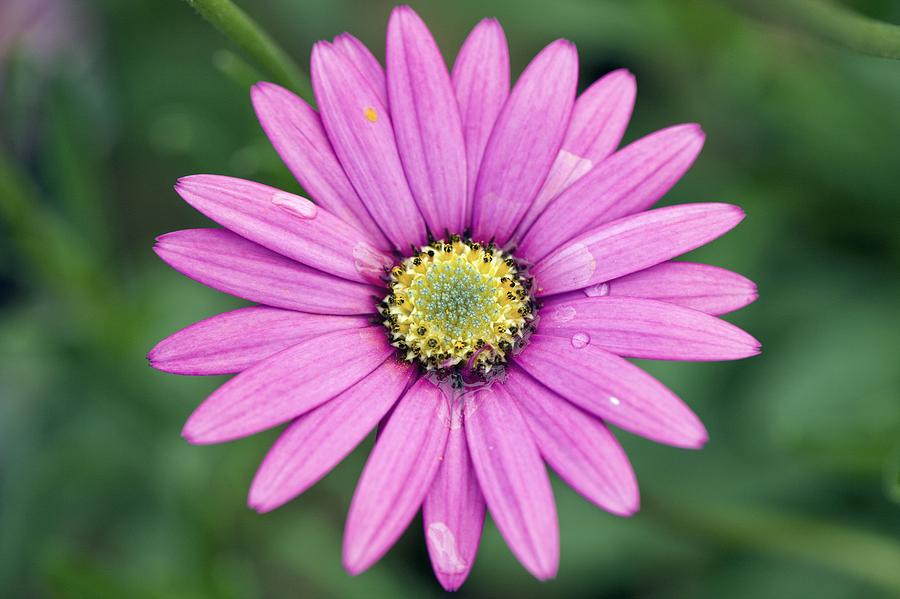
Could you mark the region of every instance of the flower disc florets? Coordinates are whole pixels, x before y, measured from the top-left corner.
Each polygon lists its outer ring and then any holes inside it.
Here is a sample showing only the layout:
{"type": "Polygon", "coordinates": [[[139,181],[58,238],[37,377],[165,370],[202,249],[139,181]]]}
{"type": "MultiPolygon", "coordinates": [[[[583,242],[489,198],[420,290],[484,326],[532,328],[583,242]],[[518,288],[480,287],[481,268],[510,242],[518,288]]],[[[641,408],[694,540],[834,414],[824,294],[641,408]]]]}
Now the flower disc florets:
{"type": "Polygon", "coordinates": [[[398,348],[401,359],[417,362],[427,370],[448,369],[459,366],[486,377],[497,366],[504,363],[511,352],[520,345],[531,328],[534,307],[530,292],[531,280],[524,276],[518,262],[508,254],[492,245],[483,246],[476,242],[453,235],[448,241],[435,240],[396,266],[389,273],[390,294],[379,304],[379,311],[389,332],[391,343],[398,348]]]}

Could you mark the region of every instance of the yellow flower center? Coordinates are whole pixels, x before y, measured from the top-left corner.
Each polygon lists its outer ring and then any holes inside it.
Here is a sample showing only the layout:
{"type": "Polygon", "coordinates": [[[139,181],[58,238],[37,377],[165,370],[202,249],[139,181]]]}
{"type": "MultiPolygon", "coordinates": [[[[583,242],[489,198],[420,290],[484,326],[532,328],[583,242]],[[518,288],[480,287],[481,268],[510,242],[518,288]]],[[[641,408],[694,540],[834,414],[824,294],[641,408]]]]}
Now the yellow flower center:
{"type": "Polygon", "coordinates": [[[439,240],[421,248],[416,255],[406,259],[391,270],[389,285],[392,291],[378,307],[390,334],[391,341],[405,361],[419,361],[427,370],[448,369],[460,365],[485,376],[496,366],[505,362],[529,328],[533,317],[533,303],[529,292],[530,280],[522,276],[515,260],[501,250],[452,236],[449,241],[439,240]]]}

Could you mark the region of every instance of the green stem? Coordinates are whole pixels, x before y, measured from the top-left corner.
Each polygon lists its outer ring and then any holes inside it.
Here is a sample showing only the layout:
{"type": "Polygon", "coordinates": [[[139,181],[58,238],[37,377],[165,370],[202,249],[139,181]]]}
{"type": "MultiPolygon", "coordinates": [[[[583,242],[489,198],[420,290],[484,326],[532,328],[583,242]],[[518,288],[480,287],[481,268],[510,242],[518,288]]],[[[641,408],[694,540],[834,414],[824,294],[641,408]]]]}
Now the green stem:
{"type": "Polygon", "coordinates": [[[900,545],[892,538],[876,533],[816,519],[755,507],[713,505],[679,501],[670,498],[665,501],[645,502],[646,512],[671,527],[721,544],[778,555],[819,565],[894,592],[900,592],[900,545]]]}
{"type": "Polygon", "coordinates": [[[830,0],[736,0],[738,4],[765,19],[782,23],[811,34],[817,37],[863,54],[900,60],[900,26],[879,21],[859,14],[848,8],[830,0]]]}
{"type": "Polygon", "coordinates": [[[277,82],[290,88],[309,102],[314,100],[309,80],[303,72],[281,47],[253,20],[230,0],[186,0],[196,11],[238,46],[262,68],[275,78],[277,82]]]}

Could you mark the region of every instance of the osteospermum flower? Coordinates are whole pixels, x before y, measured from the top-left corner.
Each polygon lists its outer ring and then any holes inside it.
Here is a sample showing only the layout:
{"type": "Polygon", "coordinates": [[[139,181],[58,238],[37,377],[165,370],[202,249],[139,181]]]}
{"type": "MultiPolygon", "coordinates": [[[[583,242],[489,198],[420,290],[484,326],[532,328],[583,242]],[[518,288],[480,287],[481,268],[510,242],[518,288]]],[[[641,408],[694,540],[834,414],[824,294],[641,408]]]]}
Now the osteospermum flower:
{"type": "Polygon", "coordinates": [[[555,576],[559,553],[557,514],[544,461],[584,497],[611,513],[626,516],[639,509],[635,475],[608,425],[672,446],[698,448],[708,439],[702,423],[670,390],[624,358],[719,361],[755,355],[760,347],[752,337],[716,317],[754,301],[755,285],[740,275],[707,265],[669,261],[726,233],[744,217],[738,207],[710,202],[649,209],[690,167],[705,139],[697,125],[680,125],[653,133],[616,152],[634,104],[635,80],[624,69],[607,74],[576,98],[577,54],[570,41],[556,40],[535,56],[510,92],[506,41],[498,22],[484,19],[468,36],[450,74],[427,27],[411,9],[395,9],[388,28],[385,72],[369,51],[348,33],[313,47],[311,73],[319,112],[283,88],[264,82],[252,88],[253,105],[271,142],[313,201],[260,183],[202,174],[181,179],[175,189],[188,203],[225,228],[174,231],[159,238],[155,250],[171,266],[203,284],[259,304],[206,319],[168,337],[148,357],[159,370],[188,375],[236,374],[193,412],[182,433],[193,444],[220,443],[289,423],[264,460],[250,488],[249,505],[261,513],[272,510],[308,489],[378,426],[379,435],[356,488],[346,524],[343,563],[352,575],[365,570],[386,553],[421,507],[428,549],[437,578],[448,591],[460,587],[475,560],[486,508],[522,566],[541,580],[555,576]]]}

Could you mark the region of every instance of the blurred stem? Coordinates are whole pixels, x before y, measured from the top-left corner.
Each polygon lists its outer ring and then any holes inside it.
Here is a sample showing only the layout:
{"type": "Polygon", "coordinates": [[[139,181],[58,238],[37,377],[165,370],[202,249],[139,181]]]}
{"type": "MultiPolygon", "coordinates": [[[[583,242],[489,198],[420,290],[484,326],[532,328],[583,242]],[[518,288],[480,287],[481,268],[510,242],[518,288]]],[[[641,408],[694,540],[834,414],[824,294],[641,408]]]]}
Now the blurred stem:
{"type": "Polygon", "coordinates": [[[250,87],[257,82],[263,79],[259,72],[253,67],[236,54],[226,49],[220,49],[213,56],[213,64],[229,79],[235,83],[240,87],[245,89],[250,87]]]}
{"type": "Polygon", "coordinates": [[[253,20],[230,0],[184,0],[202,16],[251,57],[261,67],[276,78],[278,82],[290,88],[309,102],[314,102],[309,79],[280,46],[253,20]]]}
{"type": "Polygon", "coordinates": [[[879,21],[859,14],[850,9],[831,0],[732,0],[733,2],[764,19],[785,24],[836,44],[863,54],[900,60],[900,26],[879,21]]]}
{"type": "Polygon", "coordinates": [[[895,540],[876,533],[843,526],[825,521],[757,508],[690,503],[673,500],[661,502],[645,502],[648,513],[674,528],[707,538],[718,543],[799,559],[822,566],[894,592],[900,592],[900,545],[895,540]]]}

